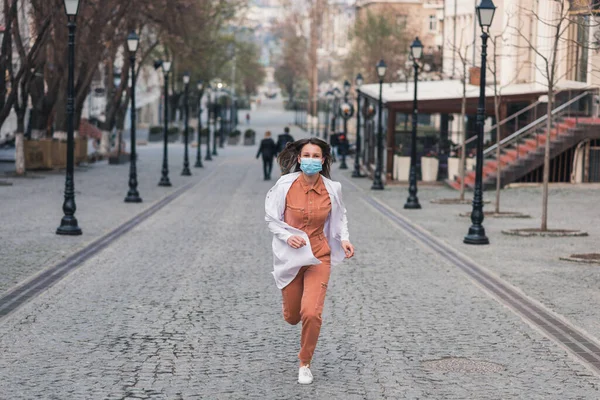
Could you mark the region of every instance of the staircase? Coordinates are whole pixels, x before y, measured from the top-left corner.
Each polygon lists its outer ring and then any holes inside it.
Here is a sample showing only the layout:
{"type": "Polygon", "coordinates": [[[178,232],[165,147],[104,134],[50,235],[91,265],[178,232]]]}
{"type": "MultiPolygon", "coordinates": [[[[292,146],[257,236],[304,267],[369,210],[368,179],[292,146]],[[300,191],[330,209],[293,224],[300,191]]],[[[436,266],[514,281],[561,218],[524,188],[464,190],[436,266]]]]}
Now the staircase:
{"type": "MultiPolygon", "coordinates": [[[[498,143],[493,145],[484,150],[484,160],[482,181],[484,188],[493,188],[496,184],[498,163],[500,163],[500,173],[501,187],[514,182],[543,165],[546,139],[547,115],[544,115],[500,141],[500,157],[496,160],[498,143]]],[[[553,122],[550,134],[550,160],[573,147],[586,138],[600,138],[600,118],[592,118],[589,111],[581,111],[590,101],[594,93],[589,90],[576,96],[555,108],[552,113],[553,122]]],[[[467,171],[465,177],[465,187],[473,188],[475,184],[475,171],[467,171]]],[[[447,181],[447,185],[459,190],[461,182],[459,176],[456,180],[447,181]]]]}

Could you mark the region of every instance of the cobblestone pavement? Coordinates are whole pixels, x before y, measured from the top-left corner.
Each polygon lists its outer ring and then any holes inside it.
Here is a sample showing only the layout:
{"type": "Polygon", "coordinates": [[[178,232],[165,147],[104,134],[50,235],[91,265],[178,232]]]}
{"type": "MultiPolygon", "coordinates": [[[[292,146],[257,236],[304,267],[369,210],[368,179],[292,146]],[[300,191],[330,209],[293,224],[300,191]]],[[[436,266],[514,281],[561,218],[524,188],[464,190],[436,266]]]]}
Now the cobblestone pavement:
{"type": "MultiPolygon", "coordinates": [[[[55,264],[148,208],[165,196],[189,182],[197,182],[209,174],[232,152],[240,151],[233,147],[217,148],[219,156],[213,156],[213,161],[203,161],[204,169],[193,168],[196,158],[196,148],[190,148],[190,166],[193,177],[180,176],[183,164],[183,146],[179,143],[169,144],[169,174],[173,188],[157,187],[161,175],[162,159],[162,144],[138,145],[138,189],[144,202],[140,204],[128,204],[123,202],[128,190],[129,164],[111,165],[104,161],[75,168],[76,216],[84,234],[77,237],[62,237],[54,234],[62,217],[65,171],[32,172],[23,178],[0,178],[10,182],[13,186],[0,186],[0,220],[2,224],[0,231],[0,295],[26,278],[55,264]]],[[[252,126],[261,138],[266,127],[274,127],[276,132],[282,131],[285,124],[292,120],[294,114],[271,108],[258,115],[252,126]]],[[[294,129],[293,133],[298,136],[301,131],[294,129]]],[[[204,146],[201,151],[204,158],[204,146]]]]}
{"type": "MultiPolygon", "coordinates": [[[[359,189],[344,182],[344,197],[349,213],[351,237],[357,251],[356,257],[333,270],[325,308],[323,329],[313,364],[314,385],[301,386],[296,383],[299,327],[286,325],[281,315],[280,295],[271,276],[270,238],[263,219],[264,196],[272,183],[262,181],[260,162],[254,160],[256,147],[228,147],[219,169],[86,263],[70,275],[0,323],[0,399],[123,399],[127,398],[180,399],[597,399],[599,379],[510,311],[485,295],[462,274],[408,237],[361,199],[359,189]],[[469,360],[492,363],[470,368],[469,360]],[[433,361],[453,357],[436,369],[433,361]]],[[[335,166],[333,179],[342,178],[335,166]]]]}
{"type": "MultiPolygon", "coordinates": [[[[539,228],[541,219],[541,187],[522,187],[503,190],[501,196],[501,211],[516,211],[532,216],[528,219],[491,218],[486,216],[483,224],[491,243],[489,246],[472,246],[461,243],[471,223],[469,218],[458,215],[471,210],[471,205],[447,205],[431,204],[431,199],[458,198],[458,192],[445,187],[420,186],[418,195],[423,209],[411,211],[402,209],[409,192],[406,186],[387,186],[385,191],[369,191],[371,181],[352,179],[352,182],[430,232],[464,253],[554,311],[562,315],[594,336],[600,339],[600,265],[574,263],[558,259],[573,254],[598,252],[600,232],[600,211],[597,206],[600,187],[596,185],[584,185],[576,186],[556,185],[550,187],[548,227],[554,229],[578,229],[589,233],[587,237],[548,238],[538,237],[527,238],[503,235],[501,230],[521,228],[539,228]]],[[[484,198],[493,202],[484,206],[484,211],[494,211],[495,191],[484,192],[484,198]]],[[[472,192],[467,192],[465,197],[472,198],[472,192]]]]}

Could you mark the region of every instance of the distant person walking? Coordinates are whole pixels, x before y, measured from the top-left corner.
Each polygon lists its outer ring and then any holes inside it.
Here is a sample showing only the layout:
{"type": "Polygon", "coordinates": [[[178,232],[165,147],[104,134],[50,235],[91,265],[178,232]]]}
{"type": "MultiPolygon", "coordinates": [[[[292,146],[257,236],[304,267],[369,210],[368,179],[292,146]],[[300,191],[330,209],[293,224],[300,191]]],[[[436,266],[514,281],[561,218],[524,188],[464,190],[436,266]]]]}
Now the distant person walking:
{"type": "Polygon", "coordinates": [[[271,137],[271,131],[266,131],[263,139],[260,144],[256,158],[258,159],[262,153],[263,168],[264,176],[264,180],[271,180],[271,173],[273,165],[273,160],[277,153],[276,150],[276,145],[274,141],[271,137]]]}
{"type": "Polygon", "coordinates": [[[248,126],[250,123],[250,115],[248,112],[246,115],[246,120],[248,126]]]}
{"type": "Polygon", "coordinates": [[[290,131],[289,127],[285,127],[284,130],[284,134],[280,134],[278,137],[277,146],[277,154],[280,154],[285,148],[287,143],[289,143],[294,142],[294,138],[290,135],[290,131]]]}
{"type": "Polygon", "coordinates": [[[309,138],[288,144],[283,152],[279,154],[278,161],[284,174],[267,194],[265,202],[266,221],[273,236],[272,245],[274,265],[273,275],[277,286],[282,291],[283,315],[286,322],[295,325],[302,321],[299,358],[300,362],[298,380],[299,384],[310,384],[313,380],[310,366],[321,329],[323,308],[331,267],[354,255],[354,248],[349,241],[346,212],[342,199],[341,183],[329,180],[331,161],[331,148],[326,142],[316,138],[309,138]]]}

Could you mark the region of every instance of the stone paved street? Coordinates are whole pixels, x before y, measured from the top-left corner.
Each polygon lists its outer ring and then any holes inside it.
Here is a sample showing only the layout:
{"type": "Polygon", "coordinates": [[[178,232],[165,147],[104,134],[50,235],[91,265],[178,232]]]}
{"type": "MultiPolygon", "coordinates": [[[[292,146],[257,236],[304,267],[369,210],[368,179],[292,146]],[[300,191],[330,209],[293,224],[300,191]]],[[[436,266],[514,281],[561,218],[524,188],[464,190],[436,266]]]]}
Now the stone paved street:
{"type": "MultiPolygon", "coordinates": [[[[333,178],[342,182],[356,257],[333,270],[323,317],[323,328],[313,363],[314,385],[302,387],[296,383],[300,327],[286,325],[281,314],[281,296],[271,276],[270,236],[264,221],[264,196],[273,183],[262,181],[261,163],[255,159],[256,147],[239,146],[227,146],[216,160],[192,177],[196,185],[85,263],[67,277],[0,322],[0,399],[17,399],[425,399],[599,399],[599,377],[511,311],[493,299],[457,269],[403,232],[363,199],[368,180],[351,185],[335,163],[333,178]],[[449,357],[487,363],[468,372],[432,368],[430,362],[449,357]]],[[[121,202],[126,190],[125,166],[98,165],[78,174],[78,216],[85,233],[81,238],[56,237],[53,232],[60,218],[60,186],[44,197],[61,177],[18,182],[4,189],[1,236],[8,245],[2,249],[2,293],[34,273],[41,271],[165,196],[156,186],[159,176],[160,147],[149,146],[140,150],[140,191],[146,203],[135,210],[121,202]],[[16,232],[9,228],[17,226],[22,217],[23,229],[16,232]]],[[[497,246],[469,253],[483,266],[494,269],[504,277],[556,311],[573,310],[574,323],[584,322],[580,296],[555,295],[554,278],[532,281],[516,267],[528,261],[526,256],[510,268],[484,252],[499,251],[497,246]]],[[[401,212],[464,253],[472,251],[459,244],[458,235],[468,228],[468,220],[455,217],[455,210],[431,205],[425,199],[454,193],[437,188],[422,199],[425,209],[420,215],[401,212]],[[457,225],[444,232],[442,224],[457,225]]],[[[268,126],[278,133],[294,115],[267,109],[251,113],[259,138],[268,126]]],[[[396,187],[374,195],[392,206],[405,203],[405,189],[396,187]]],[[[180,155],[171,157],[173,182],[181,186],[180,155]]],[[[579,281],[570,281],[575,291],[587,285],[579,281]]],[[[502,243],[494,232],[493,240],[502,243]]]]}

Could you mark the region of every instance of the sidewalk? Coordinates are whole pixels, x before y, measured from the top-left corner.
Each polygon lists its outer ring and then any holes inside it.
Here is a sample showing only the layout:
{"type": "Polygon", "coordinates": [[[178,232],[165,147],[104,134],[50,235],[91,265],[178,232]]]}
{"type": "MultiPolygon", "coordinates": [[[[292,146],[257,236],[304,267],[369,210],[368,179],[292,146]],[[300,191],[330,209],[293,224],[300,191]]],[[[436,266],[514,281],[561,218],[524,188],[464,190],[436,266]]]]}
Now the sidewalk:
{"type": "MultiPolygon", "coordinates": [[[[471,223],[470,218],[458,214],[471,211],[471,205],[449,205],[431,204],[432,199],[457,198],[460,193],[446,187],[419,186],[418,195],[422,210],[403,210],[409,187],[388,185],[384,191],[370,191],[372,181],[367,178],[359,179],[350,178],[351,170],[343,172],[344,176],[370,195],[380,200],[404,216],[519,288],[527,294],[581,327],[600,340],[600,265],[575,263],[562,260],[558,258],[581,253],[596,253],[600,251],[600,209],[598,205],[600,189],[597,185],[587,186],[550,186],[548,227],[554,229],[578,229],[587,232],[590,236],[555,238],[533,237],[526,238],[504,235],[501,230],[523,228],[539,228],[541,219],[542,187],[522,187],[503,190],[501,194],[501,211],[515,211],[531,215],[530,219],[498,218],[486,218],[483,223],[491,244],[486,246],[465,245],[462,241],[471,223]]],[[[493,202],[484,206],[484,211],[494,210],[495,191],[484,192],[484,199],[493,202]]],[[[466,199],[472,198],[472,192],[466,192],[466,199]]],[[[337,176],[341,172],[334,167],[334,172],[337,176]]]]}
{"type": "MultiPolygon", "coordinates": [[[[462,273],[417,244],[380,213],[367,206],[358,189],[343,181],[351,239],[357,249],[356,257],[332,269],[323,316],[323,327],[312,365],[315,381],[310,387],[296,384],[300,327],[285,324],[281,312],[281,295],[272,278],[271,236],[264,221],[264,198],[273,183],[262,180],[260,163],[253,158],[257,147],[227,147],[227,156],[219,170],[115,242],[0,323],[0,392],[15,400],[53,396],[60,399],[116,399],[137,398],[160,399],[338,399],[342,400],[421,399],[592,399],[598,394],[598,378],[503,306],[488,297],[462,273]],[[449,360],[470,362],[477,367],[468,371],[434,367],[449,360]]],[[[334,179],[339,179],[338,163],[334,168],[334,179]]]]}
{"type": "MultiPolygon", "coordinates": [[[[43,171],[34,171],[21,178],[0,176],[1,180],[12,183],[12,186],[1,186],[0,219],[3,223],[0,233],[0,263],[3,267],[0,276],[0,295],[18,283],[57,263],[150,207],[161,199],[189,182],[196,182],[213,171],[231,155],[246,152],[249,147],[225,145],[225,149],[217,148],[218,156],[213,156],[213,161],[205,161],[206,146],[202,146],[201,150],[204,169],[193,168],[196,158],[196,148],[189,148],[189,158],[192,177],[181,177],[184,146],[180,143],[169,143],[169,176],[173,186],[169,188],[157,186],[161,176],[163,146],[159,143],[152,143],[146,146],[137,146],[138,158],[137,168],[138,178],[138,190],[143,200],[142,204],[128,204],[123,201],[128,191],[129,163],[120,165],[109,165],[107,160],[75,168],[76,216],[83,235],[74,237],[65,237],[54,234],[63,215],[62,208],[64,196],[65,170],[43,171]]],[[[253,148],[254,153],[266,129],[270,129],[276,134],[281,132],[293,115],[278,108],[253,113],[253,122],[249,127],[257,131],[256,144],[253,148]]],[[[301,138],[304,134],[292,126],[293,137],[301,138]]],[[[256,174],[262,174],[262,164],[256,161],[256,174]]],[[[12,171],[15,164],[7,164],[12,171]]]]}
{"type": "Polygon", "coordinates": [[[70,237],[56,235],[55,231],[61,221],[65,179],[65,170],[33,172],[26,177],[5,179],[13,183],[11,187],[0,187],[2,194],[2,206],[0,210],[0,218],[3,222],[3,227],[0,231],[0,257],[3,267],[0,276],[0,294],[29,276],[49,267],[143,211],[162,198],[190,181],[195,182],[219,165],[230,149],[219,149],[221,155],[213,158],[213,162],[204,162],[205,169],[194,169],[195,153],[189,152],[193,177],[182,177],[183,146],[172,143],[169,147],[169,174],[173,187],[169,188],[157,186],[161,176],[162,156],[162,145],[138,146],[138,190],[143,200],[142,204],[128,204],[123,201],[128,191],[129,163],[120,165],[108,165],[107,160],[75,168],[75,183],[77,211],[75,215],[83,232],[82,236],[70,237]]]}

